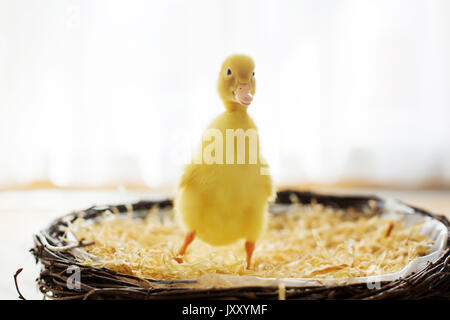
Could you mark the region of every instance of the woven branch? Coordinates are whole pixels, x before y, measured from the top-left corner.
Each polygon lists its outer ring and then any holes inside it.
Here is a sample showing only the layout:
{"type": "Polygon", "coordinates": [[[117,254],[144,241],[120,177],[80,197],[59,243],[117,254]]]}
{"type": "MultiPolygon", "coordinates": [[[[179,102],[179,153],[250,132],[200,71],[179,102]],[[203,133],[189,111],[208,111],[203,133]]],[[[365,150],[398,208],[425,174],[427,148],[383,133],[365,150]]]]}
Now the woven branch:
{"type": "MultiPolygon", "coordinates": [[[[142,201],[129,205],[93,207],[83,211],[74,212],[56,220],[45,230],[34,236],[34,247],[30,250],[42,267],[37,283],[40,290],[46,297],[57,300],[84,299],[183,299],[187,298],[192,299],[277,299],[279,295],[279,286],[253,286],[234,288],[212,288],[206,289],[185,287],[196,280],[166,280],[144,279],[116,272],[106,268],[91,267],[78,262],[74,251],[91,244],[81,241],[74,245],[61,240],[66,226],[79,217],[86,219],[94,219],[102,216],[105,211],[121,214],[131,213],[136,217],[144,218],[153,208],[163,209],[172,207],[172,200],[162,201],[142,201]],[[80,283],[77,289],[69,289],[67,283],[73,280],[67,271],[70,266],[78,266],[80,273],[80,283]]],[[[447,248],[437,261],[429,264],[419,272],[411,274],[404,278],[393,281],[382,282],[378,288],[371,289],[364,283],[345,285],[323,286],[319,285],[303,287],[289,286],[285,288],[285,299],[365,299],[369,300],[386,299],[403,299],[450,298],[450,252],[449,241],[447,241],[447,248]]],[[[340,209],[353,208],[359,212],[377,211],[381,212],[385,205],[384,200],[373,196],[334,196],[290,190],[278,192],[276,204],[291,204],[295,202],[304,204],[317,203],[340,209]]],[[[408,207],[419,213],[441,221],[450,230],[450,224],[446,217],[435,215],[415,207],[408,207]]]]}

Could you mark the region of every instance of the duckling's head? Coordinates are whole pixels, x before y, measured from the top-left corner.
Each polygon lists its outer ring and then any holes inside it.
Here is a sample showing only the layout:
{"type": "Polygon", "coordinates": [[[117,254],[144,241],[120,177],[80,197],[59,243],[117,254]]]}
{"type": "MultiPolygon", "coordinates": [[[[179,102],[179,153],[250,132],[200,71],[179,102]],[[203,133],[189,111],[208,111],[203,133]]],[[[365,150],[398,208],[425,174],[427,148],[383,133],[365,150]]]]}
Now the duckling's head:
{"type": "Polygon", "coordinates": [[[236,54],[228,57],[223,63],[219,74],[218,85],[218,92],[228,111],[241,110],[246,110],[252,101],[256,85],[254,68],[255,68],[253,60],[248,56],[240,54],[236,54]]]}

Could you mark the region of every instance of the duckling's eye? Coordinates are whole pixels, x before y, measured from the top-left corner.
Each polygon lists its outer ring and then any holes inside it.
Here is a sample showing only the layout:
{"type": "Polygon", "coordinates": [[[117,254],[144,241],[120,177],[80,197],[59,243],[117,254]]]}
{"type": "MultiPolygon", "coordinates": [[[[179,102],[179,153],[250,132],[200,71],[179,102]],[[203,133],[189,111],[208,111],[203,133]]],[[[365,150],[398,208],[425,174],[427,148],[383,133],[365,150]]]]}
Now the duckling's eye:
{"type": "Polygon", "coordinates": [[[253,78],[255,76],[255,72],[253,72],[252,74],[253,78]]]}
{"type": "Polygon", "coordinates": [[[232,73],[230,69],[228,67],[227,71],[227,75],[231,75],[232,73]]]}

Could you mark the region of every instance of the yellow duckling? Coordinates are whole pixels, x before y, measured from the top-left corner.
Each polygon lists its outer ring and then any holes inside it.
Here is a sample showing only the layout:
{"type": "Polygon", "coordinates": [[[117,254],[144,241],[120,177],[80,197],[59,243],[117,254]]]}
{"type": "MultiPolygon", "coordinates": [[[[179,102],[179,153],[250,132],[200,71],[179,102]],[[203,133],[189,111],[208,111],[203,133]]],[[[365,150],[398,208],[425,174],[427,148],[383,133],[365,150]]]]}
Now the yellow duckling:
{"type": "Polygon", "coordinates": [[[175,258],[180,264],[188,246],[196,237],[212,245],[228,245],[244,237],[247,257],[247,268],[249,268],[256,241],[265,227],[267,214],[267,204],[274,191],[266,162],[259,154],[259,139],[254,122],[247,113],[247,109],[252,101],[256,85],[253,59],[244,55],[232,55],[223,62],[218,81],[218,92],[227,110],[210,123],[203,136],[203,141],[193,162],[185,167],[179,186],[175,204],[177,215],[188,231],[184,243],[175,258]]]}

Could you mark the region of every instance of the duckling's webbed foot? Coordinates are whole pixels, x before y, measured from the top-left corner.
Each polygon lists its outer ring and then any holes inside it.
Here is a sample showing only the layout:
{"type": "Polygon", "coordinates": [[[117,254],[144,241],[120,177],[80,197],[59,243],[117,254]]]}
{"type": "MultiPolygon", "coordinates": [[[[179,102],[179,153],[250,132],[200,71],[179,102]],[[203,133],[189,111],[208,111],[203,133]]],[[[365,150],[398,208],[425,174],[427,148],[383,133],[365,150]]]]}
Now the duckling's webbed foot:
{"type": "Polygon", "coordinates": [[[176,257],[173,259],[179,263],[182,263],[183,261],[183,257],[185,253],[187,248],[191,242],[195,239],[195,231],[191,231],[193,232],[190,232],[186,235],[183,246],[180,249],[176,257]]]}

